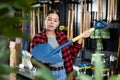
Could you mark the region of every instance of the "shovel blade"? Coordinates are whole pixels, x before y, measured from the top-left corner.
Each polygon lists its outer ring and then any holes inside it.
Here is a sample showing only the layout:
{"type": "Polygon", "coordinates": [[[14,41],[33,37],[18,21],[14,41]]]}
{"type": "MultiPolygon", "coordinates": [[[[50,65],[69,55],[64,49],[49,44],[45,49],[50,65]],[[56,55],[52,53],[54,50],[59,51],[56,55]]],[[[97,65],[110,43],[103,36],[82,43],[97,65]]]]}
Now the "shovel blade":
{"type": "Polygon", "coordinates": [[[51,55],[50,54],[55,50],[48,43],[45,43],[45,44],[40,44],[34,47],[33,47],[33,49],[32,49],[32,57],[35,58],[37,60],[45,63],[56,63],[56,62],[60,62],[64,60],[60,57],[59,53],[56,53],[51,55]],[[50,56],[49,55],[50,55],[50,56]]]}

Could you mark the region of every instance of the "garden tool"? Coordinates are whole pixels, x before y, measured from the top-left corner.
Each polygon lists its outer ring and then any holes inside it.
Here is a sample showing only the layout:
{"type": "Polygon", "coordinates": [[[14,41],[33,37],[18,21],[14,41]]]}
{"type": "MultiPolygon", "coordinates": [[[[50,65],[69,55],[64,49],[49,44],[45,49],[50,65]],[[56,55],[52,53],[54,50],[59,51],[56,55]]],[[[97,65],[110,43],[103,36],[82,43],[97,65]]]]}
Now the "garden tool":
{"type": "MultiPolygon", "coordinates": [[[[83,33],[78,36],[72,39],[63,45],[54,50],[48,43],[42,44],[38,44],[37,46],[33,47],[32,52],[32,57],[39,61],[46,63],[55,63],[63,61],[62,57],[59,55],[59,51],[63,48],[71,44],[79,39],[84,37],[86,35],[83,33]]],[[[92,28],[88,30],[91,32],[92,32],[96,29],[102,29],[106,27],[107,26],[106,22],[102,21],[103,20],[98,20],[97,22],[96,20],[95,26],[92,28]],[[102,26],[98,26],[98,24],[102,24],[102,26]]]]}

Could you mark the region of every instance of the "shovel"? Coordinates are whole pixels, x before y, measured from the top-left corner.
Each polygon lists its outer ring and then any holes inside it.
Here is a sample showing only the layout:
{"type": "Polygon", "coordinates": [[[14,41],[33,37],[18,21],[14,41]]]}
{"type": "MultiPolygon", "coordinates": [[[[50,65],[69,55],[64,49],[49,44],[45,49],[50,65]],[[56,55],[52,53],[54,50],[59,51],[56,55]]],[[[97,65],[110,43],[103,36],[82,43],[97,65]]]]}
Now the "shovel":
{"type": "MultiPolygon", "coordinates": [[[[65,47],[80,39],[81,38],[83,38],[85,34],[84,33],[74,38],[63,45],[54,50],[48,43],[42,44],[38,44],[37,46],[33,47],[32,52],[32,57],[41,62],[46,63],[51,63],[51,64],[63,61],[62,57],[59,55],[60,50],[65,47]]],[[[97,22],[96,20],[95,26],[92,28],[88,30],[91,32],[92,32],[96,29],[102,29],[106,27],[107,26],[106,22],[102,21],[103,20],[98,20],[97,22]],[[100,23],[100,27],[99,25],[100,23]]]]}

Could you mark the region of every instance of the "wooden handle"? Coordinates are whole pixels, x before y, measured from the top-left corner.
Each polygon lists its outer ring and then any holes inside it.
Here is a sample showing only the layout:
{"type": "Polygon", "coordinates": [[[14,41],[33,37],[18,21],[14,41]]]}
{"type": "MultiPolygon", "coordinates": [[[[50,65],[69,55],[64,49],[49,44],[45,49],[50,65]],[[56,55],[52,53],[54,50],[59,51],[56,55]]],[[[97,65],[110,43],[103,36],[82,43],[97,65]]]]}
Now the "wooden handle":
{"type": "MultiPolygon", "coordinates": [[[[73,43],[74,42],[80,39],[81,38],[83,38],[85,34],[84,33],[72,39],[73,43]]],[[[90,33],[94,31],[96,29],[92,28],[90,29],[89,30],[90,33]]]]}
{"type": "Polygon", "coordinates": [[[96,28],[93,28],[89,29],[89,31],[90,33],[94,31],[95,29],[96,28]]]}
{"type": "Polygon", "coordinates": [[[35,10],[33,10],[33,16],[32,14],[33,18],[33,24],[32,29],[33,33],[32,36],[36,35],[35,34],[35,22],[36,22],[35,18],[36,14],[35,16],[35,10]]]}
{"type": "Polygon", "coordinates": [[[67,33],[67,37],[69,40],[70,34],[70,14],[71,12],[72,11],[68,10],[68,24],[67,33]]]}
{"type": "Polygon", "coordinates": [[[84,37],[84,34],[82,34],[72,39],[73,42],[77,41],[79,39],[84,37]]]}
{"type": "Polygon", "coordinates": [[[72,39],[73,37],[73,29],[74,17],[74,10],[72,10],[72,15],[71,19],[70,32],[71,33],[69,38],[72,39]]]}
{"type": "Polygon", "coordinates": [[[39,16],[40,10],[38,6],[37,11],[37,16],[38,24],[37,22],[38,28],[38,33],[40,33],[40,14],[39,16]]]}

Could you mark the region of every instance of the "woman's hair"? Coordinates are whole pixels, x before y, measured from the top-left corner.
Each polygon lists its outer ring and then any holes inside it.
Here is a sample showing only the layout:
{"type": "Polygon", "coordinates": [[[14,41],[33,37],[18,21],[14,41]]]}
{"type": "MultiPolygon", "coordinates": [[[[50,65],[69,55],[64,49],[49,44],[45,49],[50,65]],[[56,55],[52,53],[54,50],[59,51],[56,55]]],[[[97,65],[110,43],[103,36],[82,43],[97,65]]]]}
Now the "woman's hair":
{"type": "Polygon", "coordinates": [[[55,9],[52,9],[48,11],[46,16],[48,16],[50,14],[57,14],[59,17],[60,20],[60,15],[59,11],[55,9]]]}

